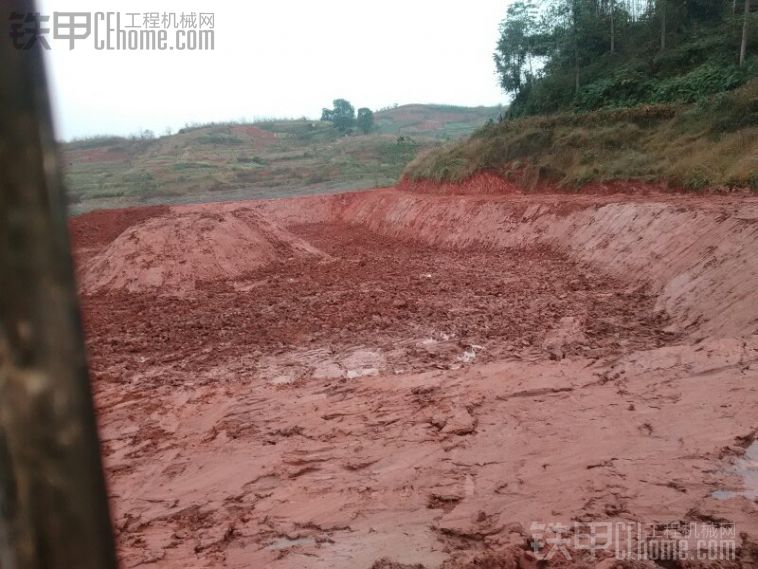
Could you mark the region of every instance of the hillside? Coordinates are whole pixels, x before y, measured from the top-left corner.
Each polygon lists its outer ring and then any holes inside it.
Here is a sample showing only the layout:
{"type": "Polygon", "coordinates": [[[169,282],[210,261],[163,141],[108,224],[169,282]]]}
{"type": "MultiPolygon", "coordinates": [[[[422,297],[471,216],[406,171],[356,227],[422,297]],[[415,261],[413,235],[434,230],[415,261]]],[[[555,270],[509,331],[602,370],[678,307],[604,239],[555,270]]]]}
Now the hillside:
{"type": "Polygon", "coordinates": [[[526,189],[535,189],[542,185],[577,188],[585,184],[632,180],[665,184],[679,188],[700,189],[719,187],[758,188],[758,79],[739,89],[702,99],[696,104],[671,104],[645,105],[624,109],[608,109],[582,113],[567,113],[505,120],[487,125],[466,140],[450,144],[419,156],[403,173],[406,178],[417,181],[460,182],[480,173],[491,173],[511,181],[526,189]]]}
{"type": "Polygon", "coordinates": [[[431,137],[441,140],[448,140],[470,134],[472,130],[472,124],[484,124],[487,120],[495,118],[504,109],[489,107],[463,107],[444,105],[431,105],[412,104],[381,110],[375,114],[376,127],[380,133],[417,137],[431,137]]]}
{"type": "Polygon", "coordinates": [[[304,119],[292,120],[274,120],[252,124],[218,124],[184,128],[176,134],[155,139],[99,137],[62,144],[67,187],[74,212],[147,203],[172,203],[265,197],[283,197],[309,193],[322,193],[360,187],[374,187],[393,184],[409,161],[420,151],[439,143],[467,135],[503,110],[497,107],[466,108],[436,105],[407,105],[380,111],[375,114],[376,128],[372,134],[341,136],[329,123],[304,119]]]}

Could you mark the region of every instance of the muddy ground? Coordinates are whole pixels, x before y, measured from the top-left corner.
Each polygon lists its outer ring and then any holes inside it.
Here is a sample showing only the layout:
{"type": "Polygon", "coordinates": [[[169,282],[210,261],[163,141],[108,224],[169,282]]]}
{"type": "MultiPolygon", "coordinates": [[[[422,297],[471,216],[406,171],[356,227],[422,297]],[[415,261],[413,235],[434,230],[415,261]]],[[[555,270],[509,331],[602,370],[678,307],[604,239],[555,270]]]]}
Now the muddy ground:
{"type": "MultiPolygon", "coordinates": [[[[89,353],[120,555],[124,567],[469,567],[612,566],[612,547],[583,547],[582,535],[601,524],[732,526],[734,550],[719,566],[751,566],[758,554],[754,443],[758,421],[758,352],[755,260],[747,247],[758,242],[752,216],[758,205],[749,199],[705,200],[666,196],[438,197],[383,190],[362,195],[92,213],[72,220],[89,353]],[[564,546],[545,559],[534,533],[545,527],[561,527],[564,546]],[[682,237],[682,215],[691,223],[691,242],[682,237]],[[729,236],[735,250],[720,250],[729,236]]],[[[695,563],[658,560],[666,567],[695,563]]]]}

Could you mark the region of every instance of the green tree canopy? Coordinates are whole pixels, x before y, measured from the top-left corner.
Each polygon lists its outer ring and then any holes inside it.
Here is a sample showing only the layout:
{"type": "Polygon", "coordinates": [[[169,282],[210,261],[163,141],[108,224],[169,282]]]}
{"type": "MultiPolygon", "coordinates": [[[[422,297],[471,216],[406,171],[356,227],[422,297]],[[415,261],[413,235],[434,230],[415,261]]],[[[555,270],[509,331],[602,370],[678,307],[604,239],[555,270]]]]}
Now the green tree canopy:
{"type": "Polygon", "coordinates": [[[536,7],[531,0],[515,2],[508,7],[506,19],[500,24],[500,36],[494,58],[502,87],[507,92],[518,92],[524,84],[530,80],[533,74],[528,65],[533,55],[535,39],[537,32],[536,7]]]}
{"type": "Polygon", "coordinates": [[[354,126],[356,121],[355,110],[351,103],[344,99],[334,99],[332,109],[323,109],[321,120],[332,122],[337,129],[341,132],[349,132],[354,126]]]}
{"type": "Polygon", "coordinates": [[[373,130],[374,126],[374,113],[368,108],[363,107],[363,108],[358,109],[357,116],[357,127],[365,134],[367,134],[373,130]]]}
{"type": "Polygon", "coordinates": [[[500,37],[493,56],[502,89],[514,97],[510,109],[511,116],[546,113],[569,109],[586,110],[610,106],[628,106],[643,103],[670,102],[690,102],[709,95],[735,88],[758,74],[758,59],[748,46],[754,45],[755,26],[749,26],[751,0],[745,0],[744,11],[739,0],[517,0],[507,8],[506,15],[500,26],[500,37]]]}

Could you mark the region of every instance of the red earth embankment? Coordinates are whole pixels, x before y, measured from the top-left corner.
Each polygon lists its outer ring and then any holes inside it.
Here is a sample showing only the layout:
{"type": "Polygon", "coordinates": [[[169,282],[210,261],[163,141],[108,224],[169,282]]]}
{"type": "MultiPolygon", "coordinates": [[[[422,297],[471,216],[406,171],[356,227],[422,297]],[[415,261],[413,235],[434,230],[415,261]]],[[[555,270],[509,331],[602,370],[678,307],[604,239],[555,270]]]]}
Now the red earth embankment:
{"type": "MultiPolygon", "coordinates": [[[[83,288],[83,311],[120,554],[124,567],[339,568],[612,567],[613,550],[600,547],[592,558],[578,536],[592,524],[735,524],[734,554],[719,567],[748,567],[758,559],[758,518],[750,459],[758,424],[758,199],[677,195],[593,195],[476,193],[476,185],[439,195],[390,189],[334,196],[174,207],[158,212],[97,212],[71,221],[83,288]],[[549,523],[573,528],[562,551],[545,563],[531,553],[533,530],[549,523]],[[136,220],[115,237],[111,222],[126,215],[136,220]]],[[[655,568],[651,560],[628,566],[655,568]]]]}

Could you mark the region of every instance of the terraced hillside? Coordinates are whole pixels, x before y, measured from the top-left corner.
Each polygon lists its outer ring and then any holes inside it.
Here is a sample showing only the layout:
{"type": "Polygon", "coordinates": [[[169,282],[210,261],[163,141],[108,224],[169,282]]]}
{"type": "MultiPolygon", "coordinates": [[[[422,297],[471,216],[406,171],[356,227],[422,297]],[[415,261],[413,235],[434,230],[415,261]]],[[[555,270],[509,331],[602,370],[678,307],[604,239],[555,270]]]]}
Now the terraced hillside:
{"type": "Polygon", "coordinates": [[[152,139],[111,137],[100,137],[63,144],[67,185],[74,212],[147,203],[174,203],[264,197],[285,197],[303,194],[331,192],[354,188],[387,186],[394,183],[403,169],[420,151],[471,133],[491,118],[497,117],[502,109],[495,107],[466,108],[436,105],[406,105],[376,112],[376,130],[368,135],[341,135],[330,123],[305,119],[268,121],[251,124],[221,124],[187,127],[173,135],[152,139]]]}

